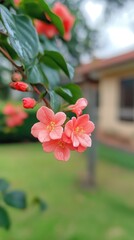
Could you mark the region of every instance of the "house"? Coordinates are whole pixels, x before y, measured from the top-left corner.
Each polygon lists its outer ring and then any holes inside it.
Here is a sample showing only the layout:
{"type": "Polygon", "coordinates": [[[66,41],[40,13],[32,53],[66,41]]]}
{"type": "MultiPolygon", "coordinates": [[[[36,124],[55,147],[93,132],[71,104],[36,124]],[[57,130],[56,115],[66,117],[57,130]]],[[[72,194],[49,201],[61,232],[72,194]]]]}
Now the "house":
{"type": "Polygon", "coordinates": [[[97,59],[88,64],[82,65],[77,68],[75,77],[75,81],[80,84],[84,91],[89,89],[91,94],[91,89],[96,89],[94,92],[94,96],[96,99],[96,107],[94,104],[94,108],[98,107],[98,131],[103,135],[110,136],[123,142],[129,143],[134,148],[134,51],[132,51],[115,57],[104,59],[97,59]],[[87,87],[88,83],[90,83],[90,87],[87,87]],[[91,88],[92,85],[97,87],[91,88]]]}

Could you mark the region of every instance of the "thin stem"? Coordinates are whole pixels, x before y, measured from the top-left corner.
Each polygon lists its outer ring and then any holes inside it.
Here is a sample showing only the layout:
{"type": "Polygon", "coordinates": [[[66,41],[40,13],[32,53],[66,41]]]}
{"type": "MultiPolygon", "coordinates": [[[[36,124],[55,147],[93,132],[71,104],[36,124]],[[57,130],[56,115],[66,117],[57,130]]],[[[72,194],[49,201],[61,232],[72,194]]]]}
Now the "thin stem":
{"type": "MultiPolygon", "coordinates": [[[[39,95],[43,94],[38,90],[38,88],[36,86],[32,85],[33,88],[35,92],[39,95]]],[[[50,105],[46,98],[43,98],[44,103],[45,101],[46,106],[50,108],[50,105]]]]}
{"type": "Polygon", "coordinates": [[[24,73],[23,68],[23,66],[18,66],[11,57],[6,50],[1,47],[0,46],[0,51],[13,65],[22,75],[25,80],[27,77],[24,73]]]}

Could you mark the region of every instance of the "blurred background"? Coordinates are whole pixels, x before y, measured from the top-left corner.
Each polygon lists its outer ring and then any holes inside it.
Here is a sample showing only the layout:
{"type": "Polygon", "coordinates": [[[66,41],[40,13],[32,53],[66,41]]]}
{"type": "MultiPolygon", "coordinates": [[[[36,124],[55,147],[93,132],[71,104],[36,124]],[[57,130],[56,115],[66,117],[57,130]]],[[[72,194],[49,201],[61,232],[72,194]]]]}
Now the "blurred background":
{"type": "MultiPolygon", "coordinates": [[[[89,103],[88,111],[92,119],[96,124],[96,130],[93,136],[93,144],[91,149],[84,154],[73,153],[69,162],[63,163],[56,161],[52,155],[44,153],[40,144],[33,139],[30,133],[31,126],[36,122],[36,114],[37,108],[27,111],[29,117],[25,120],[23,125],[13,129],[3,125],[3,110],[7,103],[11,103],[18,106],[21,105],[20,99],[25,96],[24,93],[15,93],[8,87],[13,69],[7,60],[0,53],[0,176],[7,179],[12,182],[13,187],[25,190],[28,194],[29,209],[22,212],[9,208],[10,215],[13,220],[13,224],[10,232],[0,229],[0,240],[43,240],[47,239],[58,240],[134,240],[134,1],[132,0],[62,0],[61,2],[69,7],[70,11],[76,16],[76,22],[72,34],[72,40],[66,44],[62,39],[57,40],[57,45],[66,57],[76,68],[74,81],[81,87],[84,96],[88,99],[89,103]],[[39,195],[47,202],[48,208],[46,212],[40,214],[38,209],[31,206],[32,196],[39,195]]],[[[55,1],[49,1],[51,5],[55,1]]]]}

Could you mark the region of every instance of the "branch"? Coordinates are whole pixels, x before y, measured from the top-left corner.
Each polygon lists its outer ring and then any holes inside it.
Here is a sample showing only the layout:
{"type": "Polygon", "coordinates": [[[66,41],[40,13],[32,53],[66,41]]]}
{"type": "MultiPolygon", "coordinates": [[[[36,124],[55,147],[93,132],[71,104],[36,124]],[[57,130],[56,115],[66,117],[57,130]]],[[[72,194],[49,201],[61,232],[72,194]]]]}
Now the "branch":
{"type": "Polygon", "coordinates": [[[27,77],[24,73],[23,68],[23,66],[18,66],[11,57],[6,50],[1,47],[0,46],[0,51],[12,64],[16,69],[20,72],[24,79],[28,78],[27,77]]]}
{"type": "MultiPolygon", "coordinates": [[[[36,86],[32,85],[33,88],[35,92],[39,95],[41,95],[41,93],[36,86]]],[[[50,105],[46,98],[43,98],[44,103],[45,101],[46,106],[50,108],[50,105]]]]}
{"type": "MultiPolygon", "coordinates": [[[[6,50],[1,47],[0,46],[0,51],[12,64],[16,69],[20,72],[24,79],[27,79],[27,77],[24,72],[23,70],[23,66],[18,66],[11,57],[6,50]]],[[[41,93],[36,86],[32,85],[32,86],[34,90],[37,94],[41,95],[41,93]]],[[[48,101],[46,100],[48,99],[43,98],[44,103],[45,101],[46,106],[50,108],[50,105],[48,101]]]]}

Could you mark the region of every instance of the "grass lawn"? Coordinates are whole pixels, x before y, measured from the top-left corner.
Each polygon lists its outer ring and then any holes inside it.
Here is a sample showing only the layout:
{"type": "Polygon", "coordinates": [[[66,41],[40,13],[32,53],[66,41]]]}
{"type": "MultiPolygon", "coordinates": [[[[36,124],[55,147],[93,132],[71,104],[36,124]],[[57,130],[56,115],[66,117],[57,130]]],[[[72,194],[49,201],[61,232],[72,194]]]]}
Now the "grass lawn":
{"type": "Polygon", "coordinates": [[[69,162],[65,163],[56,161],[51,154],[45,154],[42,150],[41,145],[37,143],[27,143],[23,144],[0,145],[0,177],[4,177],[11,181],[13,188],[24,190],[28,193],[28,198],[29,206],[28,210],[22,211],[9,208],[11,218],[13,221],[12,227],[10,231],[5,231],[4,229],[0,229],[0,240],[134,240],[134,171],[111,163],[111,161],[98,160],[97,175],[97,180],[98,184],[95,190],[89,191],[80,187],[79,182],[86,174],[86,164],[84,155],[77,154],[73,154],[69,162]],[[48,204],[48,209],[45,213],[40,213],[37,207],[30,204],[34,196],[39,196],[46,200],[48,204]]]}
{"type": "Polygon", "coordinates": [[[122,149],[115,148],[110,146],[107,146],[103,144],[99,144],[98,149],[98,153],[101,159],[102,158],[104,160],[114,163],[126,168],[133,169],[134,171],[134,153],[130,153],[122,149]]]}

